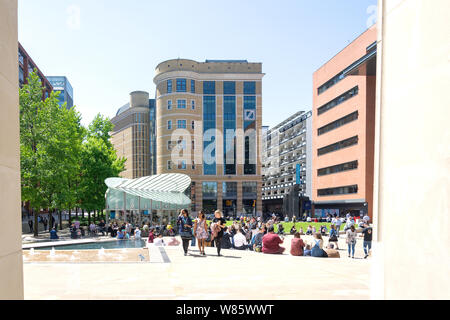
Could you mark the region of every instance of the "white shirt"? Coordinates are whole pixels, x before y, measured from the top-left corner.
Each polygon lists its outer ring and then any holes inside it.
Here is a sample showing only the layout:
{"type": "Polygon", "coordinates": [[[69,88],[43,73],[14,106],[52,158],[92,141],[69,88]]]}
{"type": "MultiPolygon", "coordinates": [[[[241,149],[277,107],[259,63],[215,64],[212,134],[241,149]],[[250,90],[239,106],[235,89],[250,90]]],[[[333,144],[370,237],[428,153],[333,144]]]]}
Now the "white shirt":
{"type": "Polygon", "coordinates": [[[311,217],[308,217],[307,220],[307,222],[311,222],[311,217]]]}
{"type": "Polygon", "coordinates": [[[135,233],[135,239],[140,239],[141,237],[141,231],[140,230],[136,230],[135,233]]]}
{"type": "Polygon", "coordinates": [[[240,247],[244,245],[247,245],[247,241],[245,237],[242,233],[238,232],[233,238],[235,247],[240,247]]]}

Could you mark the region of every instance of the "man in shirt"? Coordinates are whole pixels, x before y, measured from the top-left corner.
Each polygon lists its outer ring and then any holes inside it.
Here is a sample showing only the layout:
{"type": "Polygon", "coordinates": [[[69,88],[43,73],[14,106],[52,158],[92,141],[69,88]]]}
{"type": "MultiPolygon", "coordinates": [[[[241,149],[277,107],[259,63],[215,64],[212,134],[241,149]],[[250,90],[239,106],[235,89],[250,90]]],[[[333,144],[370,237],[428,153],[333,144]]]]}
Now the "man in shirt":
{"type": "Polygon", "coordinates": [[[238,229],[237,233],[236,234],[233,238],[234,244],[234,248],[238,250],[245,250],[248,248],[248,244],[245,236],[243,235],[242,230],[243,229],[238,229]]]}
{"type": "Polygon", "coordinates": [[[266,234],[263,238],[263,250],[262,248],[263,253],[270,254],[282,254],[285,250],[285,248],[279,246],[279,244],[283,243],[283,241],[278,235],[274,233],[274,229],[273,225],[268,228],[268,234],[266,234]]]}
{"type": "Polygon", "coordinates": [[[365,254],[364,260],[365,259],[368,257],[368,256],[370,252],[372,244],[372,237],[373,231],[371,227],[367,224],[364,224],[365,228],[363,229],[362,233],[364,237],[363,246],[365,254]]]}
{"type": "Polygon", "coordinates": [[[260,227],[262,228],[259,228],[258,233],[253,237],[252,242],[253,246],[253,250],[256,252],[261,252],[262,250],[262,246],[263,246],[262,242],[263,236],[264,238],[265,231],[264,227],[260,227]]]}

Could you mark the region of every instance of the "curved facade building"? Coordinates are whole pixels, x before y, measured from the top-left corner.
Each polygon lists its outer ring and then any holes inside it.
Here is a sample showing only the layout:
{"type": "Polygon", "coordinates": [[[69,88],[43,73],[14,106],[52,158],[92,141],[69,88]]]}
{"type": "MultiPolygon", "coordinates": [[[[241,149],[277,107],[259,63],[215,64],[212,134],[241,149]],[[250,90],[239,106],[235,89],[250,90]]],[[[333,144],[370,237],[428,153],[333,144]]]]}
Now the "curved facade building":
{"type": "Polygon", "coordinates": [[[192,210],[197,211],[203,208],[210,212],[218,208],[228,215],[244,213],[260,213],[262,208],[261,197],[261,164],[260,159],[262,108],[262,80],[263,76],[261,63],[250,63],[244,60],[208,60],[201,62],[184,59],[176,59],[163,62],[157,66],[154,81],[156,88],[157,173],[183,173],[189,175],[192,180],[191,192],[192,210]]]}
{"type": "Polygon", "coordinates": [[[149,93],[142,91],[130,92],[130,102],[121,107],[118,111],[116,115],[111,121],[114,125],[111,141],[115,148],[118,156],[126,158],[125,169],[120,175],[124,178],[134,179],[155,174],[156,168],[156,163],[154,158],[155,142],[155,100],[149,99],[149,93]]]}

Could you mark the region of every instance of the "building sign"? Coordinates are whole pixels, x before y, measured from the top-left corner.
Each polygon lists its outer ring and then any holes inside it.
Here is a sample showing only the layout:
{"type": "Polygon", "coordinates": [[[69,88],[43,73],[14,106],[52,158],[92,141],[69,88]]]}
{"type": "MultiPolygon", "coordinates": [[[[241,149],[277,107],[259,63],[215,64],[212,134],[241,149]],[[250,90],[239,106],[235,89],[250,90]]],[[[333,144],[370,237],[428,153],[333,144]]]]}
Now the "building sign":
{"type": "Polygon", "coordinates": [[[256,110],[251,109],[248,109],[244,110],[244,120],[247,121],[252,121],[256,120],[256,110]]]}
{"type": "Polygon", "coordinates": [[[301,178],[301,166],[302,165],[298,164],[296,166],[296,184],[299,185],[302,183],[301,178]]]}

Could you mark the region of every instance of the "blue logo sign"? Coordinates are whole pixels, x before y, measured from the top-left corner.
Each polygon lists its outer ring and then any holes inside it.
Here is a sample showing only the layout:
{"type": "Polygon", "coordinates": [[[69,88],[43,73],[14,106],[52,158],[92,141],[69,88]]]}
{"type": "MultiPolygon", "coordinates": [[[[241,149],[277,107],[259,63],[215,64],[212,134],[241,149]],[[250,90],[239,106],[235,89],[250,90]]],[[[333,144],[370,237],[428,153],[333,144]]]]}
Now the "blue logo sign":
{"type": "Polygon", "coordinates": [[[300,185],[302,183],[301,178],[301,166],[302,165],[298,164],[296,166],[296,184],[300,185]]]}

